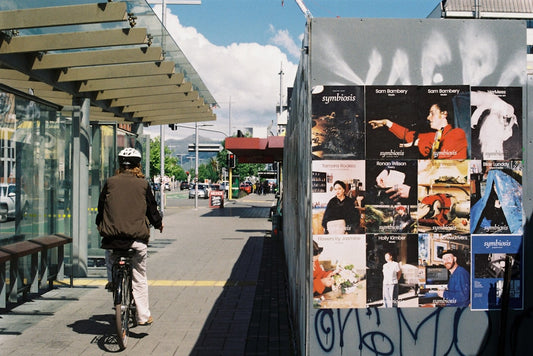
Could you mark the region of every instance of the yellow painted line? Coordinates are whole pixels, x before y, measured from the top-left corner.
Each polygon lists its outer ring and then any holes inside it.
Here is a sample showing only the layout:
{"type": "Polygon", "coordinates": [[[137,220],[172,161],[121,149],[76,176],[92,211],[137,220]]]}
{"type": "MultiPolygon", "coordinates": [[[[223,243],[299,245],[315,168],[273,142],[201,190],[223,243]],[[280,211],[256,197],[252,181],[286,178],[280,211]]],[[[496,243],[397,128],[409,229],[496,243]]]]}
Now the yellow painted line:
{"type": "MultiPolygon", "coordinates": [[[[149,286],[160,287],[219,287],[254,286],[258,283],[254,281],[237,281],[233,280],[229,281],[222,281],[206,280],[202,281],[190,280],[149,280],[149,286]]],[[[106,279],[77,278],[76,278],[72,281],[74,286],[103,286],[107,283],[106,279]]],[[[64,279],[60,281],[55,281],[54,284],[61,285],[70,285],[70,279],[64,279]]]]}
{"type": "Polygon", "coordinates": [[[217,281],[195,281],[195,286],[214,286],[216,282],[217,281]]]}

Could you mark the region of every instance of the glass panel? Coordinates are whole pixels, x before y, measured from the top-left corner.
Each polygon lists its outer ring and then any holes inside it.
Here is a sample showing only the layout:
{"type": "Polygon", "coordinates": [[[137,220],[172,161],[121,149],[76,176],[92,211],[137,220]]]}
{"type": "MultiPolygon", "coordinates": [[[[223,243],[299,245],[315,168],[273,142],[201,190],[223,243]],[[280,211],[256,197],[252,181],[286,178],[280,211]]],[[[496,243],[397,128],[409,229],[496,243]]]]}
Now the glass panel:
{"type": "Polygon", "coordinates": [[[59,116],[55,109],[5,92],[0,92],[0,230],[1,234],[0,245],[17,241],[30,239],[42,235],[56,233],[71,234],[70,203],[69,195],[70,159],[70,146],[71,130],[66,118],[59,116]]]}
{"type": "Polygon", "coordinates": [[[117,168],[117,155],[119,151],[126,147],[134,147],[143,153],[143,159],[142,166],[145,166],[145,153],[147,138],[150,135],[141,135],[138,137],[123,130],[119,130],[115,124],[92,124],[91,127],[92,138],[89,174],[89,188],[88,192],[89,196],[88,235],[88,267],[92,269],[89,274],[94,275],[101,274],[105,272],[104,255],[104,250],[100,248],[101,238],[99,234],[95,223],[98,207],[98,202],[99,196],[106,179],[115,174],[117,168]]]}
{"type": "MultiPolygon", "coordinates": [[[[71,166],[70,162],[71,138],[71,119],[62,116],[53,108],[4,91],[0,91],[0,246],[49,234],[60,233],[71,235],[71,166]]],[[[20,259],[19,272],[22,282],[31,276],[30,264],[31,256],[20,259]]],[[[49,262],[52,270],[57,269],[57,253],[51,253],[49,262]]]]}
{"type": "Polygon", "coordinates": [[[88,267],[104,267],[104,251],[100,247],[100,237],[96,227],[95,221],[97,213],[99,195],[105,181],[108,177],[113,175],[116,169],[116,145],[115,136],[117,131],[116,125],[112,124],[105,125],[91,124],[92,140],[89,173],[89,192],[88,241],[88,267]]]}

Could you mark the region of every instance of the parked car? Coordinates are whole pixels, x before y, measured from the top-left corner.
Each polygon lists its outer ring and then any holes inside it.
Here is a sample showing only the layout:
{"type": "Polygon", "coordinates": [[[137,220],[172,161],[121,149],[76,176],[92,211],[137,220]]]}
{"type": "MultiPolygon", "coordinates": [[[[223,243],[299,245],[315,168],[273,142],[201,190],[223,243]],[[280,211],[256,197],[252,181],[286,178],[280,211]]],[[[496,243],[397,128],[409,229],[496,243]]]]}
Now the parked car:
{"type": "Polygon", "coordinates": [[[180,184],[180,190],[184,190],[187,189],[188,191],[189,187],[189,183],[186,181],[182,181],[180,184]]]}
{"type": "Polygon", "coordinates": [[[170,191],[171,189],[170,183],[166,182],[165,184],[164,182],[164,190],[166,191],[170,191]]]}
{"type": "MultiPolygon", "coordinates": [[[[207,199],[208,199],[209,195],[209,191],[207,185],[199,182],[198,187],[198,198],[207,199]]],[[[196,192],[195,188],[195,184],[191,183],[189,193],[189,199],[191,199],[195,198],[195,192],[196,192]]]]}
{"type": "Polygon", "coordinates": [[[251,182],[244,182],[240,184],[239,189],[244,191],[249,194],[252,193],[253,186],[251,182]]]}
{"type": "MultiPolygon", "coordinates": [[[[1,183],[0,186],[0,222],[4,222],[10,219],[14,219],[16,215],[16,188],[15,184],[1,183]]],[[[22,214],[29,209],[29,203],[23,191],[21,197],[22,214]]]]}

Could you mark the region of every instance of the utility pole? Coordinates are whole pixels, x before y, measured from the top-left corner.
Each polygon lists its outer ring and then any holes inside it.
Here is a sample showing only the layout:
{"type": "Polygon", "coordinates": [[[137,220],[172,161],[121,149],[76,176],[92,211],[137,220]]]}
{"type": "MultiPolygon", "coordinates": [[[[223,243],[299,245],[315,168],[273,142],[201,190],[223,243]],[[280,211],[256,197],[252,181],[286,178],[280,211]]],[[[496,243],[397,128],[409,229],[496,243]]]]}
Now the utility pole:
{"type": "Polygon", "coordinates": [[[199,144],[198,129],[198,122],[195,122],[195,209],[199,208],[198,207],[198,161],[199,153],[198,148],[199,144]]]}
{"type": "Polygon", "coordinates": [[[228,137],[231,137],[231,95],[229,98],[229,107],[228,111],[229,121],[228,133],[228,137]]]}
{"type": "Polygon", "coordinates": [[[280,68],[280,72],[278,73],[280,77],[280,90],[279,95],[280,93],[279,102],[279,111],[277,123],[276,128],[276,135],[280,134],[279,133],[279,122],[281,117],[283,113],[283,77],[284,73],[282,67],[282,63],[281,61],[280,68]]]}

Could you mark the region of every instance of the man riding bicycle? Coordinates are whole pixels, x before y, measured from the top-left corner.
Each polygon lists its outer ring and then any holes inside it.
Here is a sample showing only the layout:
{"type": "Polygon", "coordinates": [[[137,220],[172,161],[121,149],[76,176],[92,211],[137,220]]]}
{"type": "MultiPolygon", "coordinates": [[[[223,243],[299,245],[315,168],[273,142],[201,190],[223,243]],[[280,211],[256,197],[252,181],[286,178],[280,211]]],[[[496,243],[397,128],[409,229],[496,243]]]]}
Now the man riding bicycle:
{"type": "MultiPolygon", "coordinates": [[[[141,170],[141,153],[133,148],[125,148],[118,154],[119,168],[114,176],[107,178],[99,198],[96,222],[99,233],[103,237],[101,247],[105,249],[134,249],[136,252],[132,259],[133,272],[132,285],[137,313],[137,325],[150,325],[153,321],[149,308],[148,287],[146,272],[148,243],[150,235],[150,224],[162,232],[163,228],[162,218],[157,209],[157,205],[149,184],[141,170]]],[[[111,265],[114,261],[114,257],[111,253],[111,265]]]]}

